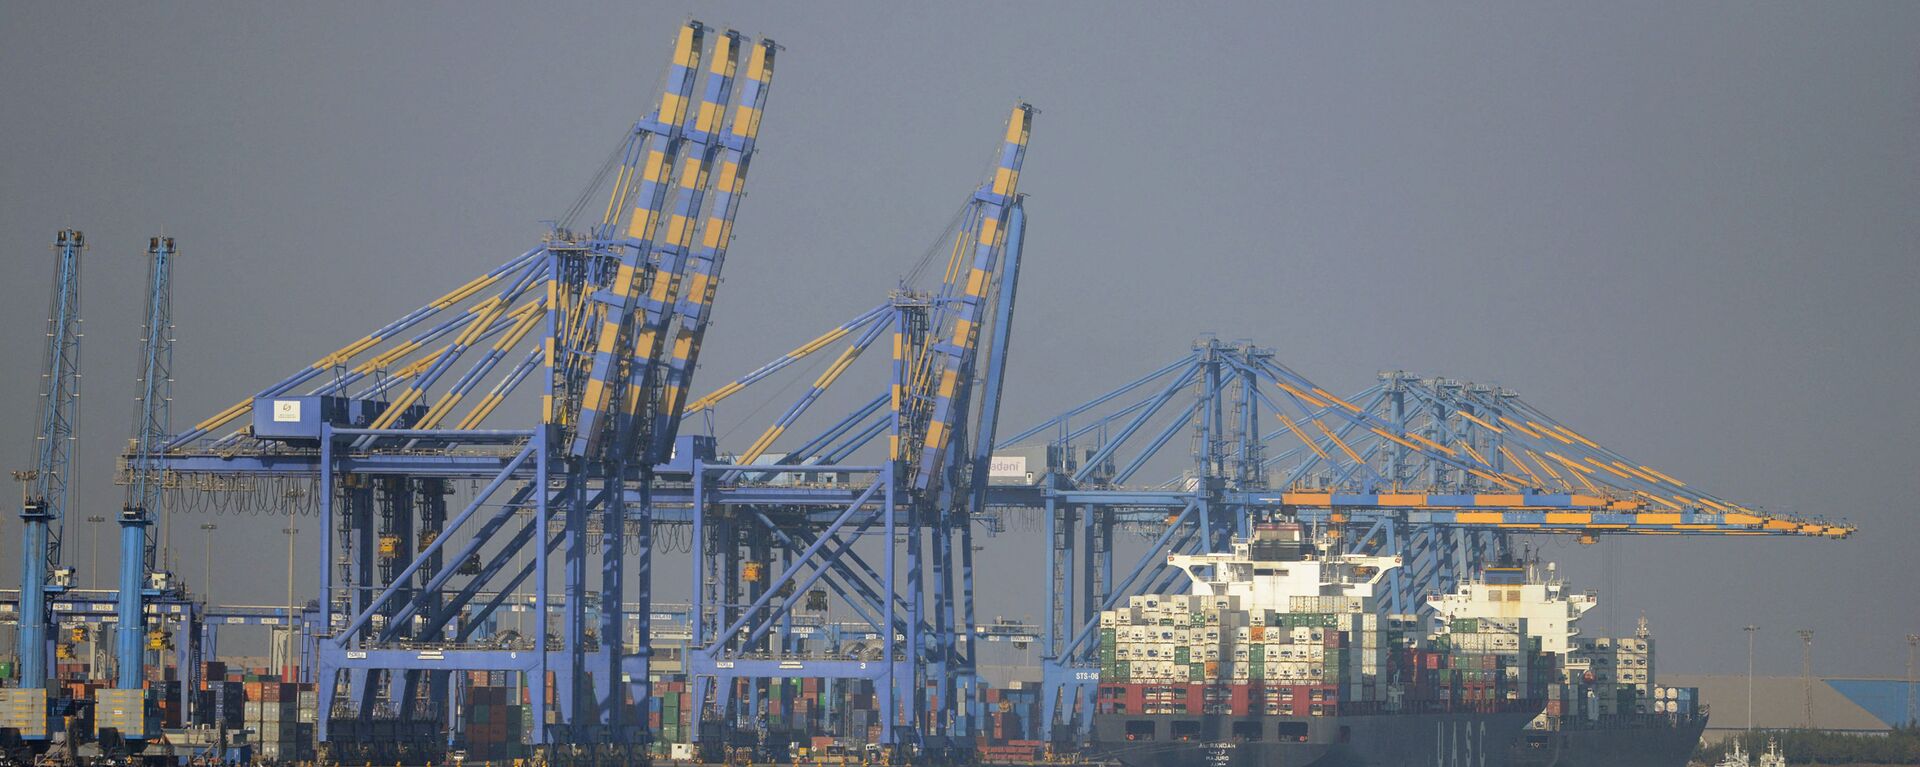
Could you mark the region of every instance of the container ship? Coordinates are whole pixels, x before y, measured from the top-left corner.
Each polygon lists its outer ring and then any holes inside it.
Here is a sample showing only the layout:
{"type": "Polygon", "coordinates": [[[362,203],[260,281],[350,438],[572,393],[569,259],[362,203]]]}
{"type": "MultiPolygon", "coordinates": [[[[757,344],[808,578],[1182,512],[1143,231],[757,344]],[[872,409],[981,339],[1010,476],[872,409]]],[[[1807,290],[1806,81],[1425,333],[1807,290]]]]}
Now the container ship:
{"type": "Polygon", "coordinates": [[[1429,601],[1429,605],[1448,623],[1458,625],[1484,620],[1523,620],[1531,637],[1557,662],[1558,676],[1548,685],[1544,710],[1531,721],[1512,749],[1511,763],[1517,767],[1684,767],[1694,752],[1708,719],[1697,688],[1657,686],[1655,678],[1654,643],[1644,617],[1632,638],[1582,638],[1573,623],[1598,603],[1594,594],[1570,594],[1551,564],[1528,563],[1484,568],[1480,579],[1464,584],[1455,592],[1429,601]]]}
{"type": "Polygon", "coordinates": [[[1542,711],[1555,668],[1520,618],[1456,622],[1442,634],[1430,635],[1415,615],[1380,615],[1376,592],[1386,574],[1402,562],[1396,557],[1323,554],[1307,541],[1299,524],[1263,524],[1225,553],[1168,557],[1193,582],[1190,595],[1138,597],[1101,615],[1101,678],[1094,717],[1093,745],[1097,755],[1134,767],[1246,766],[1251,767],[1346,767],[1442,764],[1507,765],[1526,726],[1542,711]]]}

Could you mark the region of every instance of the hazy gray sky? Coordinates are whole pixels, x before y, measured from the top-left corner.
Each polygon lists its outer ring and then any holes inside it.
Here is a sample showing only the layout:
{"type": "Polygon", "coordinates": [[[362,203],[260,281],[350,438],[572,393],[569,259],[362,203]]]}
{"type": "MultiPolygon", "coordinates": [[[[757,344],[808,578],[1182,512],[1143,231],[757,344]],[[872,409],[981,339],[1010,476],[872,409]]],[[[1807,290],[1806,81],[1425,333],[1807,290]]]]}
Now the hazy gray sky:
{"type": "MultiPolygon", "coordinates": [[[[1608,582],[1619,631],[1643,608],[1661,638],[1666,671],[1742,669],[1742,623],[1760,623],[1762,668],[1797,672],[1796,628],[1815,627],[1822,674],[1899,674],[1920,607],[1910,572],[1920,527],[1913,505],[1920,325],[1910,296],[1920,283],[1920,5],[1905,3],[1744,4],[1210,5],[1041,4],[887,5],[98,4],[0,4],[0,245],[5,254],[0,343],[0,465],[27,466],[54,231],[69,225],[88,232],[82,516],[119,508],[111,458],[129,433],[145,237],[178,237],[176,423],[193,422],[531,245],[655,96],[673,27],[689,15],[781,41],[783,52],[700,380],[703,390],[874,304],[931,242],[990,162],[1008,108],[1019,98],[1040,106],[1023,182],[1031,223],[1005,424],[1025,425],[1182,354],[1197,334],[1254,339],[1332,390],[1361,389],[1380,369],[1399,368],[1508,385],[1600,441],[1731,498],[1855,521],[1863,533],[1849,541],[1655,539],[1610,543],[1617,564],[1567,542],[1549,548],[1585,587],[1608,582]]],[[[222,519],[220,601],[276,601],[281,588],[278,521],[222,519]]],[[[986,593],[1030,587],[1032,548],[997,540],[983,556],[986,593]]],[[[176,554],[185,574],[200,572],[198,530],[176,554]]],[[[88,537],[73,531],[69,561],[85,565],[88,537]]],[[[17,581],[17,551],[8,544],[0,584],[17,581]]],[[[1039,613],[982,602],[986,615],[1039,613]]]]}

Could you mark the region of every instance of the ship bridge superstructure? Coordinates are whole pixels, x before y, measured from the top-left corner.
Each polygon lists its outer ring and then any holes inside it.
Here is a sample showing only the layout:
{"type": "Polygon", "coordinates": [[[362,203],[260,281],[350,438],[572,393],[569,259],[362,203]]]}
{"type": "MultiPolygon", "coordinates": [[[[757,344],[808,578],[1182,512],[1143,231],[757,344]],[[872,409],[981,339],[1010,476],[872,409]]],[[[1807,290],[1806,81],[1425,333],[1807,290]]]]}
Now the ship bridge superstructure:
{"type": "Polygon", "coordinates": [[[1553,563],[1487,566],[1476,576],[1462,582],[1453,592],[1431,596],[1426,603],[1441,620],[1468,618],[1525,619],[1528,635],[1541,638],[1543,651],[1563,656],[1573,649],[1573,639],[1580,633],[1574,622],[1598,605],[1598,596],[1590,592],[1574,592],[1559,578],[1553,563]]]}
{"type": "Polygon", "coordinates": [[[1168,565],[1187,574],[1194,595],[1237,597],[1242,609],[1285,613],[1330,611],[1321,607],[1337,603],[1340,611],[1374,609],[1378,589],[1389,571],[1402,565],[1399,557],[1346,554],[1338,552],[1321,553],[1300,543],[1300,526],[1296,524],[1259,525],[1251,538],[1235,539],[1225,552],[1168,555],[1168,565]]]}

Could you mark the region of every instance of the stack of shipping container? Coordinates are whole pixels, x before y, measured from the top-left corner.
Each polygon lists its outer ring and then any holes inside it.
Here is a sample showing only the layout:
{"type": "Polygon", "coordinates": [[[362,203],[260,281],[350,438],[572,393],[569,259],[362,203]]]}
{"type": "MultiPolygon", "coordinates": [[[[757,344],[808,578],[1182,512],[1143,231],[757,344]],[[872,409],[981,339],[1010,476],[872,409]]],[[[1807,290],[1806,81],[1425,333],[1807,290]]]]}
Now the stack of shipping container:
{"type": "Polygon", "coordinates": [[[1698,687],[1655,687],[1655,713],[1672,715],[1678,717],[1690,717],[1701,710],[1702,701],[1698,687]]]}
{"type": "Polygon", "coordinates": [[[1413,616],[1383,616],[1363,609],[1362,600],[1348,597],[1295,596],[1288,611],[1242,610],[1236,596],[1142,596],[1132,598],[1127,607],[1103,612],[1100,631],[1101,693],[1099,705],[1103,713],[1308,716],[1453,706],[1491,707],[1542,696],[1552,668],[1520,621],[1457,621],[1430,639],[1413,616]]]}
{"type": "Polygon", "coordinates": [[[312,748],[310,739],[304,744],[299,739],[299,685],[280,681],[277,677],[259,678],[244,682],[247,701],[244,708],[247,728],[254,732],[256,753],[265,761],[293,761],[303,758],[312,748]]]}
{"type": "Polygon", "coordinates": [[[462,744],[469,760],[510,760],[524,755],[524,743],[530,720],[527,714],[529,709],[509,684],[507,672],[470,671],[466,673],[468,686],[465,691],[463,708],[465,716],[462,744]]]}
{"type": "MultiPolygon", "coordinates": [[[[1565,659],[1562,676],[1549,697],[1546,715],[1597,722],[1653,713],[1677,713],[1657,710],[1655,703],[1653,644],[1650,638],[1637,636],[1621,638],[1575,638],[1565,659]]],[[[1535,722],[1535,727],[1553,727],[1552,723],[1535,722]]]]}
{"type": "Polygon", "coordinates": [[[250,742],[261,760],[291,761],[313,759],[317,700],[311,684],[286,682],[268,669],[233,670],[219,662],[208,662],[202,666],[201,689],[196,690],[191,725],[223,728],[231,733],[232,740],[250,742]]]}
{"type": "Polygon", "coordinates": [[[692,724],[688,717],[691,707],[691,696],[685,680],[674,681],[657,681],[652,686],[653,693],[648,702],[649,727],[654,736],[653,748],[656,756],[673,756],[674,744],[691,742],[690,731],[692,724]]]}

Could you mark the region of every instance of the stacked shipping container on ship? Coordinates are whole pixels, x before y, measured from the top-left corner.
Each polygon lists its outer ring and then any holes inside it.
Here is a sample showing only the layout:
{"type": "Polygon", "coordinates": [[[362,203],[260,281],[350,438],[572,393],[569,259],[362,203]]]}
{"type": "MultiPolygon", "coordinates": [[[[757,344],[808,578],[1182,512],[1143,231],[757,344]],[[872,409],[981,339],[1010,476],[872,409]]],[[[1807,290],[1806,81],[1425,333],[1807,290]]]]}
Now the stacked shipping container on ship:
{"type": "Polygon", "coordinates": [[[1101,681],[1095,717],[1095,747],[1104,755],[1137,767],[1188,765],[1394,765],[1440,763],[1504,764],[1509,746],[1539,709],[1552,668],[1518,623],[1457,624],[1443,641],[1429,642],[1414,616],[1381,616],[1374,594],[1385,573],[1401,564],[1397,557],[1321,555],[1294,524],[1262,524],[1250,540],[1235,541],[1229,553],[1169,557],[1169,564],[1186,572],[1193,584],[1192,595],[1135,597],[1125,608],[1104,612],[1101,619],[1101,681]]]}
{"type": "Polygon", "coordinates": [[[1484,568],[1479,578],[1464,583],[1454,592],[1428,602],[1448,622],[1520,620],[1556,663],[1557,671],[1547,690],[1546,708],[1514,746],[1513,763],[1520,766],[1555,765],[1562,767],[1682,767],[1690,757],[1707,722],[1696,688],[1660,688],[1655,685],[1654,643],[1643,618],[1635,636],[1620,638],[1581,638],[1573,624],[1598,603],[1595,595],[1570,593],[1551,565],[1527,564],[1484,568]]]}

